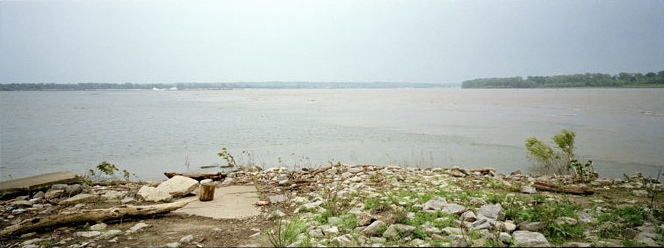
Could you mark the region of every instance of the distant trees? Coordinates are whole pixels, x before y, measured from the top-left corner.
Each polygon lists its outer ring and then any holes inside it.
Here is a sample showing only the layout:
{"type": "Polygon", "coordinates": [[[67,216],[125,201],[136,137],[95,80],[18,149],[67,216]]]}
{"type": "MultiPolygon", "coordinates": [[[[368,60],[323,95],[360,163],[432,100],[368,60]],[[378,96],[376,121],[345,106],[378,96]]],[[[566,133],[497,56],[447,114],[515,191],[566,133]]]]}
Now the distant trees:
{"type": "Polygon", "coordinates": [[[630,73],[622,72],[616,75],[597,73],[573,74],[568,75],[546,76],[529,76],[525,79],[521,77],[497,78],[483,78],[464,81],[461,88],[546,88],[569,87],[645,87],[659,85],[664,85],[664,71],[660,71],[656,73],[650,72],[645,74],[639,73],[630,73]]]}

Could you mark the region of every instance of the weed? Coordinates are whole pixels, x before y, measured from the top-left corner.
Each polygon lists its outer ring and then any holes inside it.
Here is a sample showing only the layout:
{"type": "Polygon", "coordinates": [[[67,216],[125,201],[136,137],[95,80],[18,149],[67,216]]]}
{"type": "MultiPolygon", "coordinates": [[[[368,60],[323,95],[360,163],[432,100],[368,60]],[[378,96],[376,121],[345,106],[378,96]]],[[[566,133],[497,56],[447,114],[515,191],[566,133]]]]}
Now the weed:
{"type": "Polygon", "coordinates": [[[227,161],[227,166],[224,167],[236,167],[237,165],[233,155],[229,152],[227,148],[223,147],[221,153],[220,151],[217,155],[227,161]]]}
{"type": "Polygon", "coordinates": [[[636,241],[629,239],[623,239],[621,242],[621,244],[625,247],[639,247],[638,243],[636,241]]]}
{"type": "Polygon", "coordinates": [[[575,132],[564,129],[559,133],[554,135],[552,139],[560,151],[555,151],[549,146],[534,137],[526,138],[525,146],[528,152],[528,157],[547,170],[552,170],[558,173],[571,173],[575,176],[575,180],[587,182],[594,178],[597,175],[594,173],[593,162],[589,161],[584,164],[580,163],[575,157],[575,132]]]}
{"type": "Polygon", "coordinates": [[[96,166],[97,170],[101,171],[103,173],[108,176],[113,176],[115,171],[119,171],[117,167],[113,164],[111,164],[106,161],[102,161],[101,163],[96,166]]]}
{"type": "Polygon", "coordinates": [[[284,247],[296,241],[298,235],[306,230],[306,224],[298,218],[293,218],[285,222],[284,224],[281,218],[278,218],[276,225],[276,230],[272,229],[267,232],[270,243],[275,247],[284,247]]]}
{"type": "Polygon", "coordinates": [[[414,229],[413,233],[413,237],[416,238],[420,239],[425,240],[429,238],[427,233],[423,227],[422,226],[418,226],[414,229]]]}
{"type": "Polygon", "coordinates": [[[639,206],[627,206],[629,207],[615,209],[611,212],[617,216],[621,216],[624,220],[627,227],[634,227],[643,225],[645,219],[648,215],[648,212],[639,206]]]}

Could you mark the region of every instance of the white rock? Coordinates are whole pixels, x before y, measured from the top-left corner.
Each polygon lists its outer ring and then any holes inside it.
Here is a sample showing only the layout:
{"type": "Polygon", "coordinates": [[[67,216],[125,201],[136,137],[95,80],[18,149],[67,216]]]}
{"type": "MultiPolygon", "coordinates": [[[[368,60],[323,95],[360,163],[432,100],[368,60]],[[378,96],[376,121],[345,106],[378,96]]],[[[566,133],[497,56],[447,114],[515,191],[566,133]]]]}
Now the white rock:
{"type": "Polygon", "coordinates": [[[325,236],[323,233],[324,232],[320,229],[316,228],[317,229],[313,229],[308,232],[309,236],[313,237],[314,238],[321,238],[325,236]]]}
{"type": "Polygon", "coordinates": [[[103,233],[102,237],[105,238],[111,238],[121,234],[122,232],[121,230],[113,229],[111,230],[109,230],[104,233],[103,233]]]}
{"type": "Polygon", "coordinates": [[[504,232],[510,233],[514,231],[516,229],[516,225],[511,221],[505,221],[507,222],[502,222],[500,226],[500,230],[504,232]]]}
{"type": "Polygon", "coordinates": [[[193,240],[194,236],[190,234],[190,235],[185,236],[180,239],[179,242],[182,243],[189,243],[193,240]]]}
{"type": "Polygon", "coordinates": [[[115,191],[112,190],[105,193],[104,196],[107,200],[108,201],[121,201],[125,195],[123,192],[115,191]]]}
{"type": "Polygon", "coordinates": [[[334,226],[331,227],[323,230],[323,231],[325,235],[334,236],[335,236],[340,233],[339,232],[338,227],[334,226]]]}
{"type": "Polygon", "coordinates": [[[154,187],[151,187],[146,185],[141,187],[136,195],[139,199],[146,201],[160,202],[161,201],[167,202],[171,200],[172,200],[172,195],[167,192],[154,187]]]}
{"type": "Polygon", "coordinates": [[[458,204],[453,203],[451,204],[444,204],[442,209],[441,210],[442,212],[452,214],[456,214],[464,212],[466,209],[466,207],[458,204]]]}
{"type": "Polygon", "coordinates": [[[446,203],[447,205],[447,200],[439,196],[434,196],[433,198],[425,203],[423,207],[423,211],[427,212],[428,211],[429,212],[441,210],[446,203]]]}
{"type": "Polygon", "coordinates": [[[93,231],[101,231],[106,229],[107,228],[107,224],[103,223],[100,223],[90,226],[90,230],[93,231]]]}
{"type": "Polygon", "coordinates": [[[355,242],[353,237],[349,234],[347,234],[342,236],[336,237],[330,240],[330,243],[333,245],[341,247],[350,247],[357,246],[356,242],[355,242]]]}
{"type": "Polygon", "coordinates": [[[84,232],[78,232],[77,231],[76,236],[83,237],[87,238],[96,237],[102,234],[101,232],[97,231],[88,231],[84,232]]]}
{"type": "Polygon", "coordinates": [[[378,231],[386,226],[386,223],[380,220],[376,220],[368,226],[362,230],[363,235],[372,236],[382,234],[378,231]]]}
{"type": "Polygon", "coordinates": [[[461,219],[462,221],[473,222],[477,220],[477,218],[473,211],[466,211],[461,215],[461,219]]]}
{"type": "Polygon", "coordinates": [[[66,191],[62,190],[53,190],[53,189],[46,192],[44,197],[47,199],[53,199],[61,197],[64,193],[66,191]]]}
{"type": "Polygon", "coordinates": [[[178,196],[183,196],[188,194],[192,192],[199,187],[199,182],[191,178],[180,176],[175,176],[163,182],[157,186],[157,189],[167,192],[172,195],[177,197],[178,196]]]}
{"type": "Polygon", "coordinates": [[[478,218],[480,218],[483,216],[487,218],[497,220],[502,219],[500,218],[505,216],[504,215],[501,211],[501,206],[498,202],[497,204],[490,205],[492,204],[483,205],[478,211],[478,218]]]}
{"type": "Polygon", "coordinates": [[[529,186],[524,186],[521,188],[521,192],[524,193],[529,194],[533,194],[537,193],[537,192],[536,188],[529,186]]]}
{"type": "Polygon", "coordinates": [[[508,244],[510,243],[512,238],[509,234],[509,233],[504,232],[500,232],[499,235],[498,240],[503,243],[508,244]]]}
{"type": "Polygon", "coordinates": [[[556,223],[560,225],[564,224],[571,225],[575,225],[579,222],[575,219],[570,217],[560,217],[556,219],[556,223]]]}
{"type": "Polygon", "coordinates": [[[169,243],[164,246],[170,248],[175,248],[180,247],[181,244],[178,242],[171,242],[173,243],[169,243]]]}
{"type": "Polygon", "coordinates": [[[129,234],[134,233],[138,231],[143,228],[148,227],[149,225],[142,222],[140,222],[135,225],[128,230],[127,229],[126,234],[129,234]]]}
{"type": "Polygon", "coordinates": [[[515,245],[519,247],[549,247],[551,246],[544,235],[538,232],[524,231],[515,231],[512,236],[513,236],[515,245]]]}
{"type": "Polygon", "coordinates": [[[453,227],[446,227],[442,229],[443,232],[448,235],[455,234],[461,234],[462,232],[461,228],[453,227]]]}
{"type": "Polygon", "coordinates": [[[63,200],[58,203],[61,205],[74,205],[80,203],[85,203],[97,201],[100,198],[96,195],[90,194],[79,194],[70,198],[63,200]]]}

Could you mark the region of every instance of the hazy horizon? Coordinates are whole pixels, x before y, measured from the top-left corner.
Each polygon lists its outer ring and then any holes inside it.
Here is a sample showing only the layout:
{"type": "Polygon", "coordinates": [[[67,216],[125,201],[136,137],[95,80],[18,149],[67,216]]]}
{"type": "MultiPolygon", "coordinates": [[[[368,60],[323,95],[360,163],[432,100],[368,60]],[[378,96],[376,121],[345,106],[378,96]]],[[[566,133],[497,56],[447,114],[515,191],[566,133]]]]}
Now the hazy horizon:
{"type": "Polygon", "coordinates": [[[615,75],[621,72],[641,73],[662,71],[664,65],[664,1],[357,1],[248,0],[244,1],[137,1],[100,0],[92,1],[0,1],[0,83],[150,83],[303,82],[377,82],[455,84],[474,78],[544,76],[584,73],[603,73],[615,75]]]}

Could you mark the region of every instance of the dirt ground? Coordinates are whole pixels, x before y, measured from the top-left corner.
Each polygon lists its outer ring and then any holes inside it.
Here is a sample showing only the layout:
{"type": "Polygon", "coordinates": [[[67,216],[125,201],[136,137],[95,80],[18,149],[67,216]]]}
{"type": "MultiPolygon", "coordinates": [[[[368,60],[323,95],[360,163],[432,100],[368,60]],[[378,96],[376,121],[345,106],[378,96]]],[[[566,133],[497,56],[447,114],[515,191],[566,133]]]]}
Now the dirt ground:
{"type": "Polygon", "coordinates": [[[266,235],[258,235],[273,224],[262,216],[252,217],[241,219],[215,219],[178,213],[169,213],[145,218],[136,218],[107,221],[106,231],[116,229],[126,231],[140,222],[149,225],[134,233],[126,235],[122,232],[116,239],[79,237],[74,233],[86,231],[88,226],[96,223],[80,224],[43,230],[30,234],[17,237],[2,237],[0,247],[24,247],[29,240],[42,239],[31,243],[35,245],[45,247],[163,247],[170,243],[178,242],[182,238],[190,234],[194,238],[189,242],[181,243],[179,247],[238,247],[242,246],[253,247],[267,247],[271,245],[266,235]]]}

